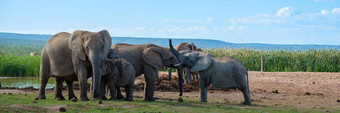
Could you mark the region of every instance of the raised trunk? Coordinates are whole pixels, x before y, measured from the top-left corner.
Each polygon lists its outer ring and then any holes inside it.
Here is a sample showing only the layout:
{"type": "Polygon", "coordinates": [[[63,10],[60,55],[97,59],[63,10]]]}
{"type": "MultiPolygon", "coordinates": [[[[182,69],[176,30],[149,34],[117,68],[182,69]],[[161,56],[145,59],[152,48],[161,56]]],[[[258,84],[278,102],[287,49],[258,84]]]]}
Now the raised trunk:
{"type": "MultiPolygon", "coordinates": [[[[182,66],[185,62],[184,61],[185,58],[181,55],[180,54],[179,52],[175,50],[172,44],[172,40],[170,38],[169,41],[170,51],[172,51],[172,52],[177,58],[180,63],[181,64],[176,64],[175,68],[176,67],[177,68],[179,80],[179,88],[180,92],[179,96],[182,96],[182,93],[183,89],[182,91],[183,87],[182,89],[183,81],[183,70],[182,66]]],[[[171,78],[171,72],[169,72],[169,78],[171,78]]]]}
{"type": "Polygon", "coordinates": [[[96,54],[92,54],[89,58],[90,59],[93,71],[93,78],[92,76],[93,82],[93,98],[100,99],[100,90],[101,74],[101,65],[102,55],[97,53],[96,54]]]}
{"type": "Polygon", "coordinates": [[[178,75],[179,79],[179,89],[180,93],[179,96],[182,96],[183,90],[183,70],[182,66],[177,66],[178,75]]]}

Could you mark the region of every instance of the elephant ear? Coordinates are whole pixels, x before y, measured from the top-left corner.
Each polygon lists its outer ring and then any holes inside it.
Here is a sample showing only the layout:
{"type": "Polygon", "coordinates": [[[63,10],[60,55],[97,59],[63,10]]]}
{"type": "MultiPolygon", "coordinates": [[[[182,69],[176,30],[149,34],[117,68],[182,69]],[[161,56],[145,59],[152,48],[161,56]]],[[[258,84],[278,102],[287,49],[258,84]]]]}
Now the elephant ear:
{"type": "Polygon", "coordinates": [[[108,58],[111,59],[116,59],[120,58],[120,56],[118,52],[116,51],[118,50],[112,49],[111,48],[108,54],[108,58]]]}
{"type": "Polygon", "coordinates": [[[208,54],[204,53],[200,53],[199,52],[198,57],[196,61],[191,68],[190,72],[197,72],[202,71],[207,69],[211,66],[212,62],[212,59],[208,54]]]}
{"type": "Polygon", "coordinates": [[[107,30],[104,30],[97,32],[102,35],[101,36],[103,39],[105,45],[104,46],[103,55],[103,59],[106,59],[108,55],[112,44],[112,40],[110,35],[107,30]]]}
{"type": "Polygon", "coordinates": [[[197,50],[196,49],[196,45],[195,47],[194,43],[191,42],[190,44],[192,52],[193,51],[197,50]]]}
{"type": "Polygon", "coordinates": [[[143,53],[142,57],[144,62],[150,65],[156,69],[158,70],[163,68],[163,62],[161,58],[161,50],[162,52],[161,48],[157,47],[150,47],[146,49],[143,52],[143,53]]]}
{"type": "Polygon", "coordinates": [[[82,60],[84,61],[86,57],[85,52],[83,46],[84,40],[82,36],[84,32],[80,30],[77,30],[73,32],[70,38],[68,44],[69,42],[69,47],[72,53],[73,58],[74,57],[77,57],[82,60]]]}

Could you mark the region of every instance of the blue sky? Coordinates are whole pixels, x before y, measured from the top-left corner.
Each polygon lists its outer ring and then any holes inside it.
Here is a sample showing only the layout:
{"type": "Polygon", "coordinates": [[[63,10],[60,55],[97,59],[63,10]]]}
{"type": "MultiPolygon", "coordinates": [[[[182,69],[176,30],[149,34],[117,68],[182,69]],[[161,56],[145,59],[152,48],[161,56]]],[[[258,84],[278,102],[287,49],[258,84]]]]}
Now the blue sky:
{"type": "Polygon", "coordinates": [[[57,0],[53,1],[47,0],[0,0],[0,32],[6,32],[36,34],[54,34],[60,32],[72,32],[79,29],[83,30],[96,31],[104,29],[108,30],[111,36],[138,37],[180,38],[216,39],[228,42],[239,43],[261,43],[284,44],[317,44],[340,45],[340,4],[339,0],[171,0],[167,1],[163,0],[106,0],[57,0]]]}

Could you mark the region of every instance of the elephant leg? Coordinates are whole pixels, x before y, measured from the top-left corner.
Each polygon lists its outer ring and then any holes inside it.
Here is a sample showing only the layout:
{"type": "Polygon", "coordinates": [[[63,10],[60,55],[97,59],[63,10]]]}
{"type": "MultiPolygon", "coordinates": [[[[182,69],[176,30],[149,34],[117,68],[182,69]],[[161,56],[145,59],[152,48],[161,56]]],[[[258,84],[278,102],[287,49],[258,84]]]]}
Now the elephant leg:
{"type": "Polygon", "coordinates": [[[110,87],[108,82],[105,86],[105,94],[106,96],[110,96],[111,95],[110,91],[110,87]]]}
{"type": "Polygon", "coordinates": [[[115,84],[111,81],[109,81],[107,87],[109,88],[107,88],[109,91],[111,98],[110,96],[110,100],[115,100],[116,98],[116,88],[115,84]]]}
{"type": "Polygon", "coordinates": [[[105,87],[107,83],[107,80],[106,82],[103,78],[101,81],[100,88],[100,96],[103,100],[107,100],[106,96],[105,95],[105,87]]]}
{"type": "Polygon", "coordinates": [[[134,87],[134,83],[129,83],[126,87],[125,85],[126,95],[126,99],[124,100],[129,101],[133,101],[133,95],[134,87]]]}
{"type": "MultiPolygon", "coordinates": [[[[50,77],[50,66],[49,59],[46,57],[42,57],[41,61],[40,72],[40,85],[38,97],[40,99],[46,99],[45,94],[45,89],[48,81],[50,77]]],[[[43,51],[44,56],[46,55],[45,51],[44,53],[43,51]]]]}
{"type": "Polygon", "coordinates": [[[193,78],[193,80],[198,79],[198,73],[193,73],[191,74],[193,78]]]}
{"type": "MultiPolygon", "coordinates": [[[[79,81],[80,93],[80,100],[83,101],[88,101],[89,99],[87,95],[87,70],[85,66],[83,65],[85,64],[80,64],[78,70],[79,70],[77,76],[79,81]]],[[[80,61],[79,63],[81,63],[80,61]]]]}
{"type": "Polygon", "coordinates": [[[184,69],[185,73],[185,83],[190,83],[191,84],[192,83],[192,79],[190,71],[190,68],[186,68],[184,69]]]}
{"type": "Polygon", "coordinates": [[[207,102],[207,88],[209,84],[208,77],[204,77],[206,78],[201,78],[199,81],[199,85],[200,97],[200,101],[203,102],[207,102]]]}
{"type": "Polygon", "coordinates": [[[248,88],[239,89],[242,91],[244,98],[244,102],[242,104],[246,105],[250,105],[251,103],[251,98],[250,97],[248,88]]]}
{"type": "Polygon", "coordinates": [[[55,92],[54,99],[59,100],[65,100],[65,99],[62,94],[62,84],[64,80],[64,79],[57,77],[55,77],[55,92]]]}
{"type": "Polygon", "coordinates": [[[121,93],[120,87],[118,86],[116,86],[116,93],[117,91],[116,99],[124,99],[124,97],[121,93]]]}
{"type": "Polygon", "coordinates": [[[66,81],[68,92],[69,97],[68,98],[70,101],[72,98],[76,98],[77,100],[77,98],[74,93],[73,88],[73,82],[75,81],[71,81],[67,80],[66,81]]]}
{"type": "Polygon", "coordinates": [[[40,77],[40,85],[38,98],[41,99],[46,99],[45,94],[45,90],[48,80],[50,77],[50,75],[46,73],[42,73],[42,75],[40,77]]]}
{"type": "Polygon", "coordinates": [[[187,73],[186,69],[187,69],[186,67],[183,71],[184,76],[183,77],[184,83],[188,83],[188,79],[187,75],[186,71],[187,73]]]}
{"type": "Polygon", "coordinates": [[[242,104],[246,105],[250,105],[251,103],[251,99],[249,93],[249,87],[247,81],[245,79],[241,79],[243,80],[237,81],[236,82],[238,86],[238,88],[241,92],[242,91],[244,98],[244,102],[242,104]]]}
{"type": "Polygon", "coordinates": [[[144,94],[145,92],[144,100],[147,101],[155,101],[154,97],[152,96],[154,96],[154,92],[155,80],[158,74],[158,70],[157,70],[149,65],[148,64],[144,64],[144,72],[145,82],[146,84],[144,88],[144,94]]]}
{"type": "Polygon", "coordinates": [[[93,94],[93,78],[91,78],[90,93],[93,94]]]}

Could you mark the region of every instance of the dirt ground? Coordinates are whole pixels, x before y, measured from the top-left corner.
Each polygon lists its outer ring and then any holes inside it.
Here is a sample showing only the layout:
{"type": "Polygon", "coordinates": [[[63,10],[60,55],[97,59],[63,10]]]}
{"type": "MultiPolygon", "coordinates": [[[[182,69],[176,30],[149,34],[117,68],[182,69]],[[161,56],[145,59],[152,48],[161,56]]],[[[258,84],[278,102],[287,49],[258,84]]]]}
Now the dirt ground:
{"type": "MultiPolygon", "coordinates": [[[[339,109],[340,105],[340,73],[306,72],[265,72],[263,73],[259,72],[249,72],[249,79],[250,93],[253,105],[283,106],[289,106],[297,108],[310,109],[339,109]]],[[[155,99],[168,99],[172,97],[177,98],[179,93],[177,84],[178,80],[177,75],[173,75],[171,82],[167,77],[167,72],[160,72],[155,84],[155,99]]],[[[241,103],[243,100],[243,94],[238,90],[227,90],[223,89],[209,88],[208,93],[208,103],[241,103]]],[[[198,102],[199,100],[198,81],[194,81],[193,85],[188,84],[184,84],[184,89],[183,96],[186,97],[197,98],[198,102]]],[[[143,98],[144,78],[145,77],[141,76],[135,80],[135,91],[134,96],[138,98],[143,98]]],[[[15,94],[20,93],[25,94],[29,94],[33,93],[38,94],[38,90],[28,89],[0,89],[0,93],[11,93],[15,94]]],[[[52,93],[54,90],[48,90],[47,93],[52,93]]],[[[75,90],[75,94],[79,94],[79,90],[75,90]]],[[[66,96],[66,90],[62,93],[66,96]]],[[[174,98],[173,101],[177,101],[174,98]]],[[[189,100],[192,101],[197,101],[195,100],[189,100]]]]}

